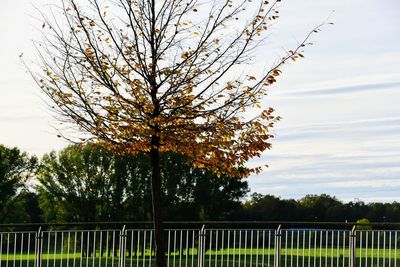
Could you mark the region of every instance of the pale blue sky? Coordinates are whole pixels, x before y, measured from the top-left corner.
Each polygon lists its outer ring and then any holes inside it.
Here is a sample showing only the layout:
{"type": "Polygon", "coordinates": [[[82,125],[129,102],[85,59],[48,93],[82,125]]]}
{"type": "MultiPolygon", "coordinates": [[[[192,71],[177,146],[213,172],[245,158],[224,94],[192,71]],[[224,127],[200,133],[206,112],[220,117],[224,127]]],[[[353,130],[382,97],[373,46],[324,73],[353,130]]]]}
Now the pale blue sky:
{"type": "MultiPolygon", "coordinates": [[[[286,66],[282,78],[271,90],[263,104],[275,107],[284,120],[273,130],[276,134],[272,151],[268,151],[262,158],[254,160],[251,164],[260,163],[269,164],[270,168],[259,175],[250,177],[249,182],[253,192],[269,193],[288,198],[299,198],[308,193],[329,193],[345,201],[359,199],[367,202],[376,201],[400,201],[400,4],[399,0],[383,0],[379,1],[365,0],[282,0],[281,19],[272,31],[266,47],[261,48],[256,60],[261,66],[275,58],[283,48],[289,49],[314,26],[323,21],[335,10],[330,19],[336,24],[325,28],[313,38],[314,46],[307,48],[305,60],[286,66]]],[[[22,51],[27,58],[35,57],[30,40],[39,38],[34,28],[42,24],[28,15],[34,14],[32,4],[39,6],[47,0],[3,0],[0,17],[0,143],[10,146],[17,146],[30,153],[39,155],[66,146],[65,142],[57,138],[52,126],[56,126],[41,100],[42,96],[19,62],[18,56],[22,51]]]]}

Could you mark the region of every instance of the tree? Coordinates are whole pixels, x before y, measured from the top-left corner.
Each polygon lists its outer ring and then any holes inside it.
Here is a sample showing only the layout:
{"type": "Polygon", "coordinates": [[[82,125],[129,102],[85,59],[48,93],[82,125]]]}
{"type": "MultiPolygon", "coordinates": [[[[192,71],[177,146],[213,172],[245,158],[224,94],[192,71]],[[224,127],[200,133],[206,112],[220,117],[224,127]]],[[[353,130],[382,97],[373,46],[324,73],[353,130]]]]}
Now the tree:
{"type": "Polygon", "coordinates": [[[111,219],[116,219],[113,213],[119,210],[112,205],[119,206],[118,200],[123,197],[118,194],[117,185],[114,174],[112,155],[100,146],[89,145],[87,146],[70,146],[61,151],[58,155],[54,152],[43,156],[40,169],[38,176],[39,184],[36,188],[39,195],[39,203],[46,221],[51,222],[83,221],[87,222],[100,221],[107,221],[111,219]]]}
{"type": "Polygon", "coordinates": [[[152,172],[151,184],[156,246],[156,266],[165,266],[161,197],[160,152],[171,151],[184,155],[192,165],[218,173],[233,176],[243,176],[261,171],[262,166],[241,168],[247,161],[270,148],[270,129],[279,118],[274,116],[272,108],[267,108],[252,116],[247,112],[257,106],[266,93],[266,88],[275,82],[285,62],[303,57],[301,52],[312,32],[317,32],[318,28],[314,29],[296,48],[285,53],[273,66],[258,73],[244,73],[245,65],[251,63],[256,49],[264,39],[263,34],[279,16],[276,6],[280,0],[269,2],[265,0],[249,1],[216,0],[203,3],[195,0],[119,0],[106,3],[96,0],[83,1],[87,5],[79,4],[77,0],[70,0],[59,3],[62,20],[44,18],[44,40],[37,45],[40,57],[40,71],[32,73],[37,83],[49,97],[60,120],[76,126],[77,132],[83,133],[82,141],[96,140],[107,145],[117,153],[133,154],[146,153],[151,160],[152,172]]]}
{"type": "Polygon", "coordinates": [[[18,196],[24,191],[25,183],[35,172],[37,165],[37,160],[35,157],[31,157],[17,148],[10,148],[0,145],[0,223],[24,222],[29,220],[24,207],[24,201],[18,196]]]}
{"type": "Polygon", "coordinates": [[[233,219],[244,220],[250,220],[254,221],[258,220],[263,221],[293,221],[300,220],[298,203],[292,199],[287,200],[277,197],[270,195],[264,195],[256,193],[253,193],[250,200],[244,203],[243,209],[236,212],[233,219]]]}
{"type": "MultiPolygon", "coordinates": [[[[348,211],[347,218],[346,216],[345,220],[352,221],[356,221],[361,218],[364,218],[367,213],[368,215],[369,211],[369,207],[363,202],[359,200],[355,200],[353,203],[353,201],[345,204],[346,208],[348,211]]],[[[372,218],[367,218],[370,219],[372,218]]]]}
{"type": "Polygon", "coordinates": [[[241,206],[240,201],[249,191],[247,182],[239,177],[229,177],[225,175],[218,176],[213,172],[191,166],[187,164],[187,160],[184,156],[174,153],[161,153],[162,192],[165,197],[164,205],[168,211],[168,215],[167,219],[172,220],[214,220],[225,219],[232,213],[241,206]]]}
{"type": "Polygon", "coordinates": [[[343,205],[339,200],[334,197],[324,194],[319,195],[307,195],[299,200],[299,204],[306,209],[306,214],[305,219],[311,221],[328,221],[328,218],[332,218],[328,211],[334,207],[338,207],[343,205]]]}

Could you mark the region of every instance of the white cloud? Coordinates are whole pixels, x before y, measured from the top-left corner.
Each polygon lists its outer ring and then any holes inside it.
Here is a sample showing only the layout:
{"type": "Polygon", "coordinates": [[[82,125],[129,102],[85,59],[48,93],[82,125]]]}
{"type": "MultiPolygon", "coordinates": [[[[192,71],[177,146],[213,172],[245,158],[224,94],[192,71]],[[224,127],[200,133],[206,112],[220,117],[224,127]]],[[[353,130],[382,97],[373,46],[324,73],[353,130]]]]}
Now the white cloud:
{"type": "Polygon", "coordinates": [[[384,188],[389,190],[392,188],[396,188],[396,189],[400,188],[400,179],[381,179],[376,179],[370,180],[366,179],[362,179],[357,181],[354,181],[356,180],[350,181],[330,182],[322,184],[325,187],[333,188],[331,187],[340,188],[358,188],[362,189],[367,188],[379,189],[384,188]]]}

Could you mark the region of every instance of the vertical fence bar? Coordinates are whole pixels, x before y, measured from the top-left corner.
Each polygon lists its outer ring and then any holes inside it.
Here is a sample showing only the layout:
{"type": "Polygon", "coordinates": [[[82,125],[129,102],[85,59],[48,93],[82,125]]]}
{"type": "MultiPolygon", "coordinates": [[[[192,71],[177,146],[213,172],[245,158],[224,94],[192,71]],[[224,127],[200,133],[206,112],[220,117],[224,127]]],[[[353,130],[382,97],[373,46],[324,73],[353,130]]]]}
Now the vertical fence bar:
{"type": "Polygon", "coordinates": [[[236,251],[236,232],[237,231],[233,230],[233,262],[232,266],[235,267],[235,263],[236,251]]]}
{"type": "MultiPolygon", "coordinates": [[[[195,230],[192,230],[192,247],[191,252],[192,250],[191,259],[191,267],[194,267],[194,257],[195,241],[195,230]]],[[[203,242],[203,245],[205,249],[205,242],[203,242]]],[[[198,255],[198,252],[197,253],[198,255]]]]}
{"type": "MultiPolygon", "coordinates": [[[[137,230],[137,242],[136,257],[136,267],[139,267],[139,261],[140,245],[140,232],[141,231],[137,230]]],[[[169,267],[169,263],[168,261],[168,265],[169,267]]],[[[169,251],[168,254],[169,256],[169,251]]]]}
{"type": "MultiPolygon", "coordinates": [[[[143,267],[145,267],[146,257],[145,255],[146,251],[146,243],[147,239],[146,234],[147,236],[147,230],[144,230],[143,238],[143,242],[142,255],[143,267]]],[[[175,267],[175,261],[174,263],[174,267],[175,267]]]]}
{"type": "Polygon", "coordinates": [[[365,258],[365,267],[368,267],[368,259],[369,251],[368,240],[369,238],[368,231],[366,231],[366,238],[365,236],[366,240],[366,244],[365,249],[366,249],[365,258]]]}
{"type": "MultiPolygon", "coordinates": [[[[131,237],[130,247],[129,251],[130,257],[130,267],[134,266],[133,265],[133,260],[134,244],[134,231],[132,230],[130,235],[131,237]]],[[[101,237],[100,235],[100,239],[101,240],[101,237]]],[[[101,266],[100,263],[99,265],[101,266]]],[[[100,241],[100,243],[102,242],[100,241]]],[[[101,251],[101,247],[100,250],[101,251]]],[[[101,252],[100,253],[101,256],[101,252]]]]}
{"type": "Polygon", "coordinates": [[[268,254],[267,258],[268,262],[268,266],[270,266],[271,249],[271,230],[269,230],[268,233],[268,254]]]}
{"type": "Polygon", "coordinates": [[[397,246],[398,240],[397,235],[398,231],[395,232],[395,236],[394,239],[395,237],[394,250],[394,267],[397,267],[397,246]]]}
{"type": "Polygon", "coordinates": [[[149,231],[149,254],[148,258],[149,262],[148,266],[150,267],[151,266],[152,258],[152,246],[153,242],[152,244],[153,238],[153,231],[151,228],[149,231]]]}
{"type": "Polygon", "coordinates": [[[242,266],[240,265],[241,263],[241,256],[242,252],[241,254],[242,248],[242,230],[239,230],[239,241],[238,248],[239,252],[238,257],[238,267],[242,266]]]}
{"type": "Polygon", "coordinates": [[[388,250],[389,251],[388,256],[388,261],[389,259],[388,263],[389,267],[391,267],[391,249],[392,251],[391,244],[391,238],[392,234],[390,233],[392,233],[390,230],[389,235],[388,250]]]}
{"type": "Polygon", "coordinates": [[[2,266],[2,261],[1,257],[3,254],[3,248],[2,250],[3,246],[3,233],[0,233],[0,267],[2,266]]]}
{"type": "Polygon", "coordinates": [[[386,231],[383,231],[383,267],[385,267],[386,259],[386,231]]]}
{"type": "Polygon", "coordinates": [[[350,234],[350,267],[355,267],[356,265],[356,226],[353,226],[353,227],[350,234]]]}
{"type": "Polygon", "coordinates": [[[104,231],[100,230],[100,238],[99,253],[99,267],[100,267],[102,262],[103,248],[103,232],[104,231]]]}
{"type": "Polygon", "coordinates": [[[127,234],[126,225],[124,225],[121,232],[120,233],[120,238],[119,245],[120,243],[119,254],[119,266],[121,267],[125,267],[125,263],[126,257],[125,259],[126,253],[126,244],[127,234]]]}
{"type": "Polygon", "coordinates": [[[275,256],[274,259],[275,259],[274,263],[274,267],[280,267],[281,265],[281,226],[280,224],[275,232],[275,242],[274,246],[275,254],[274,252],[275,256]]]}
{"type": "Polygon", "coordinates": [[[311,246],[312,232],[313,231],[309,230],[308,235],[308,240],[309,238],[308,243],[308,267],[311,267],[311,246]]]}
{"type": "Polygon", "coordinates": [[[222,238],[221,243],[221,252],[220,256],[221,255],[220,259],[221,263],[221,267],[223,267],[223,263],[224,249],[224,230],[221,230],[222,234],[221,232],[221,240],[222,238]]]}
{"type": "Polygon", "coordinates": [[[181,229],[179,235],[180,235],[179,240],[179,267],[182,267],[182,253],[183,255],[182,246],[182,238],[183,232],[181,229]]]}
{"type": "Polygon", "coordinates": [[[189,230],[186,230],[186,244],[185,248],[186,248],[185,266],[188,266],[188,262],[189,246],[189,230]]]}
{"type": "Polygon", "coordinates": [[[64,242],[64,232],[61,232],[61,245],[60,243],[61,256],[60,267],[62,267],[63,263],[64,255],[63,250],[65,249],[63,248],[64,242]]]}
{"type": "Polygon", "coordinates": [[[363,233],[364,232],[360,231],[358,232],[360,236],[359,241],[359,248],[360,252],[359,263],[359,267],[363,266],[362,265],[362,258],[363,254],[362,256],[363,250],[363,233]]]}
{"type": "Polygon", "coordinates": [[[372,238],[371,243],[372,241],[372,245],[371,260],[371,266],[373,266],[374,258],[374,235],[375,237],[374,231],[371,231],[372,238]]]}
{"type": "Polygon", "coordinates": [[[230,232],[232,231],[228,230],[227,239],[227,257],[226,262],[227,266],[229,266],[229,262],[230,250],[230,232]]]}
{"type": "Polygon", "coordinates": [[[209,242],[209,249],[210,251],[208,259],[209,261],[209,267],[211,267],[211,262],[212,252],[211,254],[212,246],[212,232],[213,231],[209,230],[209,237],[210,235],[209,242]]]}
{"type": "Polygon", "coordinates": [[[312,266],[316,267],[317,251],[317,239],[318,233],[315,229],[314,234],[314,251],[313,256],[314,260],[313,264],[315,264],[312,266]]]}
{"type": "Polygon", "coordinates": [[[257,230],[256,240],[257,238],[256,246],[257,244],[256,253],[256,266],[258,266],[258,262],[259,250],[259,230],[257,230]]]}
{"type": "MultiPolygon", "coordinates": [[[[31,233],[28,233],[28,242],[27,253],[28,257],[30,257],[30,253],[31,239],[31,233]]],[[[26,267],[30,266],[29,265],[29,261],[30,260],[26,261],[26,267]]],[[[1,241],[0,243],[1,245],[1,241]]],[[[22,267],[22,265],[20,266],[22,267]]]]}
{"type": "Polygon", "coordinates": [[[319,252],[319,266],[321,267],[322,265],[322,255],[323,239],[323,232],[324,231],[320,230],[320,237],[319,252]]]}
{"type": "MultiPolygon", "coordinates": [[[[67,246],[67,257],[66,266],[69,267],[70,251],[70,241],[71,233],[72,232],[68,231],[67,246]]],[[[75,258],[75,255],[74,256],[75,258]]]]}
{"type": "Polygon", "coordinates": [[[342,259],[343,257],[342,267],[346,266],[345,265],[345,260],[346,256],[345,258],[346,253],[345,255],[346,241],[346,231],[343,231],[343,236],[342,251],[343,254],[342,259]]]}
{"type": "Polygon", "coordinates": [[[42,255],[41,253],[42,249],[43,233],[41,228],[40,226],[36,234],[35,243],[35,267],[41,267],[41,263],[42,261],[41,257],[42,255]]]}
{"type": "Polygon", "coordinates": [[[206,241],[205,226],[204,224],[199,232],[199,250],[197,254],[198,254],[198,267],[204,267],[205,265],[205,253],[206,241]]]}
{"type": "MultiPolygon", "coordinates": [[[[168,239],[167,244],[168,244],[167,247],[167,266],[171,265],[170,264],[170,258],[171,250],[170,252],[171,246],[171,230],[168,230],[168,236],[167,241],[168,239]]],[[[138,233],[139,235],[139,232],[138,233]]]]}

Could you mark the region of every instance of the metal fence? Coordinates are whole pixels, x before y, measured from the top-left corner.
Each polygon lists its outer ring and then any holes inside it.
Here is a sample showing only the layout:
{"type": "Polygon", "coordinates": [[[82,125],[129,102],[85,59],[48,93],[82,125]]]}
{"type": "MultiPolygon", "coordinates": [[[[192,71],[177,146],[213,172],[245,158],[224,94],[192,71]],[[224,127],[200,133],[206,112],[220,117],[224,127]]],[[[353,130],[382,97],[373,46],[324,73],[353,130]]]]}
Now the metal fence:
{"type": "MultiPolygon", "coordinates": [[[[280,226],[276,229],[246,229],[208,228],[204,226],[200,229],[167,229],[165,233],[167,267],[254,267],[258,266],[277,267],[395,267],[400,266],[400,233],[396,230],[358,230],[354,226],[352,230],[296,228],[284,229],[280,226]]],[[[93,230],[59,230],[7,232],[0,232],[0,267],[115,267],[147,267],[154,266],[155,261],[154,242],[154,232],[150,229],[127,229],[125,226],[121,229],[93,230]]]]}

